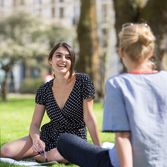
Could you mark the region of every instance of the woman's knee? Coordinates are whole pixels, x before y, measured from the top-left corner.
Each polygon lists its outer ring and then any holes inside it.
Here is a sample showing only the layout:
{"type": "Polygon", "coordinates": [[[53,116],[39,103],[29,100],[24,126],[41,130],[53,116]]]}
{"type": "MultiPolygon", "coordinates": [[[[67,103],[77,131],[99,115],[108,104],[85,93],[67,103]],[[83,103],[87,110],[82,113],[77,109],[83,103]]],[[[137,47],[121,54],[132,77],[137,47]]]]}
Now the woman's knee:
{"type": "Polygon", "coordinates": [[[60,154],[64,156],[64,154],[66,154],[68,150],[69,153],[69,150],[71,150],[73,146],[72,141],[73,143],[73,137],[74,135],[66,133],[62,134],[61,134],[58,140],[57,146],[57,150],[61,153],[60,154]]]}
{"type": "Polygon", "coordinates": [[[64,158],[59,152],[57,149],[58,148],[55,148],[47,152],[47,160],[50,161],[57,161],[63,163],[67,163],[68,161],[64,159],[64,158]]]}
{"type": "Polygon", "coordinates": [[[61,134],[58,140],[57,147],[59,151],[59,148],[64,147],[66,147],[64,146],[68,143],[68,139],[70,134],[64,133],[65,134],[61,134]]]}
{"type": "Polygon", "coordinates": [[[10,157],[10,158],[14,156],[14,151],[12,147],[8,144],[4,144],[6,145],[3,145],[0,151],[0,157],[10,157]]]}

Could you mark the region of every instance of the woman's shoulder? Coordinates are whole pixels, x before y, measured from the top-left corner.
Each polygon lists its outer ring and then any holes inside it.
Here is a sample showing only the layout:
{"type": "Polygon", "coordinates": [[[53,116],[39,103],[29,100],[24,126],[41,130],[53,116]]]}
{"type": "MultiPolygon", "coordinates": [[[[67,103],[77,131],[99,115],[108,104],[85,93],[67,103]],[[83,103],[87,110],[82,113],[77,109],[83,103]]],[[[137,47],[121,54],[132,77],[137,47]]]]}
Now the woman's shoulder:
{"type": "Polygon", "coordinates": [[[45,91],[49,88],[52,87],[53,81],[53,79],[45,83],[42,84],[42,86],[41,84],[37,90],[44,91],[45,91]]]}
{"type": "Polygon", "coordinates": [[[108,83],[109,82],[116,82],[116,81],[121,79],[125,74],[123,73],[121,74],[116,74],[109,77],[106,82],[108,83]]]}
{"type": "Polygon", "coordinates": [[[118,74],[111,76],[107,79],[106,84],[115,86],[133,83],[138,83],[142,81],[144,77],[144,80],[149,80],[153,81],[160,80],[167,80],[167,71],[158,71],[158,72],[151,74],[136,74],[124,73],[118,74]]]}
{"type": "Polygon", "coordinates": [[[131,79],[128,74],[129,73],[119,73],[121,74],[116,74],[112,76],[111,76],[106,80],[106,84],[104,85],[109,86],[110,84],[111,87],[118,88],[122,85],[127,84],[125,83],[130,81],[128,80],[132,80],[131,79]]]}
{"type": "Polygon", "coordinates": [[[165,75],[163,76],[167,77],[167,71],[162,71],[164,70],[160,71],[159,72],[160,75],[165,75]]]}
{"type": "Polygon", "coordinates": [[[83,73],[76,73],[76,75],[79,79],[86,80],[90,80],[90,78],[89,74],[83,73]]]}

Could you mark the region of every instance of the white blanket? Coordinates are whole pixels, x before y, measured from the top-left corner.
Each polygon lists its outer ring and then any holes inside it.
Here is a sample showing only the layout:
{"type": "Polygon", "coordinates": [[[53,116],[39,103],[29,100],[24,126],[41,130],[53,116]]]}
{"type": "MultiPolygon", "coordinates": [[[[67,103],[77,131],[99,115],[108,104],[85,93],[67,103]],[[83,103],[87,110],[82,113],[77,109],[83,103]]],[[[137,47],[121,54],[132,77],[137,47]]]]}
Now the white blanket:
{"type": "Polygon", "coordinates": [[[19,161],[9,158],[0,158],[0,162],[9,163],[10,164],[22,166],[29,166],[33,167],[34,166],[38,166],[39,167],[39,166],[43,167],[47,167],[47,165],[56,164],[57,162],[58,161],[54,161],[41,163],[30,161],[22,161],[24,160],[19,161]]]}

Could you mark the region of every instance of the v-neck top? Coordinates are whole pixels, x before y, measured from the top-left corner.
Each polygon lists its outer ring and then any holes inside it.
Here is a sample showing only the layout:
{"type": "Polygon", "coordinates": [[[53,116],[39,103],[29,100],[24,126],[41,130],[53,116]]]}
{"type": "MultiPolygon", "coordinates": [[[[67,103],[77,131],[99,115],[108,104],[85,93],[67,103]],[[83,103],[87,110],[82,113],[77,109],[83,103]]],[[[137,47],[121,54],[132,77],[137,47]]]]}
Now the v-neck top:
{"type": "Polygon", "coordinates": [[[48,116],[50,118],[50,122],[46,124],[44,124],[41,128],[41,138],[45,143],[46,147],[46,151],[47,151],[56,147],[58,138],[59,137],[61,133],[66,133],[64,132],[75,134],[79,136],[84,139],[86,139],[86,131],[85,124],[83,116],[83,100],[89,98],[94,98],[95,96],[95,91],[94,86],[90,78],[87,74],[81,73],[76,73],[76,80],[67,100],[64,106],[61,110],[57,103],[54,96],[52,89],[53,84],[53,80],[50,81],[46,83],[39,87],[36,94],[35,102],[38,104],[44,105],[48,116]]]}

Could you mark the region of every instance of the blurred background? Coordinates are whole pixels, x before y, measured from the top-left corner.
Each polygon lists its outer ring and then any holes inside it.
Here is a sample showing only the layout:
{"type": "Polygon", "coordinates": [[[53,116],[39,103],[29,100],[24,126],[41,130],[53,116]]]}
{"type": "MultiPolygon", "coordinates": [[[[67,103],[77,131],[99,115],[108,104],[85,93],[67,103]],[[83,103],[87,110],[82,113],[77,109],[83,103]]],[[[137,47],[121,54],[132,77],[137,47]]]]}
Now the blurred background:
{"type": "Polygon", "coordinates": [[[117,52],[117,37],[123,23],[130,22],[144,22],[150,25],[157,39],[156,43],[155,62],[156,60],[157,69],[167,70],[167,0],[81,0],[0,0],[0,95],[3,101],[7,101],[7,95],[10,93],[28,94],[35,93],[36,89],[43,83],[46,82],[51,71],[47,60],[49,52],[54,45],[59,42],[64,41],[70,44],[74,49],[77,55],[76,70],[78,72],[85,72],[90,75],[96,88],[96,100],[103,100],[105,83],[107,77],[121,73],[125,70],[120,61],[117,52]]]}

